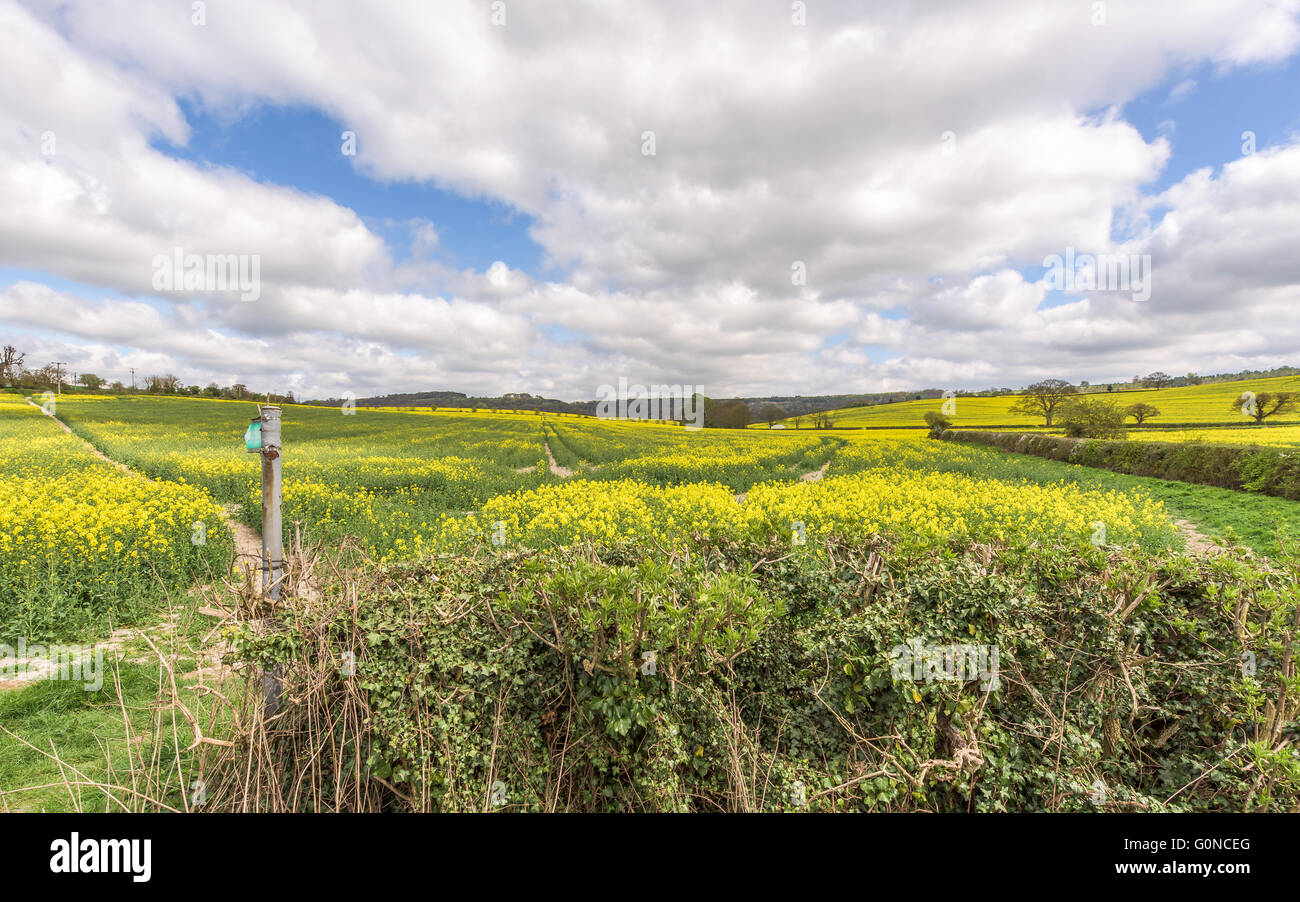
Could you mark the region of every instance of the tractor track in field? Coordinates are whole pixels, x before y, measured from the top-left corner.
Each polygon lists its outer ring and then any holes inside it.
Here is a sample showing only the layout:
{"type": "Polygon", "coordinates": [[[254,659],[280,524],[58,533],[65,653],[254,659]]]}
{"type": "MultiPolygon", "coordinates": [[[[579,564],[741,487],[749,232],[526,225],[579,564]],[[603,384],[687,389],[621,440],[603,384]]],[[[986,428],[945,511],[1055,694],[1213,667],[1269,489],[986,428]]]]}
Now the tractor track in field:
{"type": "MultiPolygon", "coordinates": [[[[811,483],[820,482],[825,476],[831,462],[827,461],[819,469],[804,473],[799,477],[799,481],[805,483],[811,483]]],[[[748,492],[734,493],[734,500],[738,503],[743,504],[747,497],[748,492]]]]}
{"type": "Polygon", "coordinates": [[[573,470],[559,465],[554,457],[548,439],[544,443],[548,459],[550,472],[554,475],[563,478],[567,478],[573,476],[573,470]]]}
{"type": "Polygon", "coordinates": [[[808,472],[801,475],[800,480],[804,482],[818,482],[823,479],[829,467],[831,462],[827,461],[817,470],[808,472]]]}

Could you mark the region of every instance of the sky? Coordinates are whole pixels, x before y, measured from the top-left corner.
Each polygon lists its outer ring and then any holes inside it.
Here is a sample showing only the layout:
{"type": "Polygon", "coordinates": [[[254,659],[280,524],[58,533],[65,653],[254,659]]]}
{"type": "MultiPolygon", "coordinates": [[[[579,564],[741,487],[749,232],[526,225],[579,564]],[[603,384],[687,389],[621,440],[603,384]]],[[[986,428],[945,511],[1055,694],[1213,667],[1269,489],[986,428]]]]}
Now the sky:
{"type": "Polygon", "coordinates": [[[311,398],[432,390],[592,399],[606,383],[689,384],[715,397],[1014,387],[1048,377],[1108,383],[1151,371],[1216,373],[1297,364],[1300,353],[1300,0],[825,2],[384,2],[229,0],[0,0],[0,341],[26,352],[29,367],[56,361],[114,381],[172,372],[188,384],[235,384],[311,398]],[[1145,287],[1061,278],[1053,260],[1150,265],[1145,287]],[[170,271],[181,261],[240,260],[256,291],[170,271]]]}

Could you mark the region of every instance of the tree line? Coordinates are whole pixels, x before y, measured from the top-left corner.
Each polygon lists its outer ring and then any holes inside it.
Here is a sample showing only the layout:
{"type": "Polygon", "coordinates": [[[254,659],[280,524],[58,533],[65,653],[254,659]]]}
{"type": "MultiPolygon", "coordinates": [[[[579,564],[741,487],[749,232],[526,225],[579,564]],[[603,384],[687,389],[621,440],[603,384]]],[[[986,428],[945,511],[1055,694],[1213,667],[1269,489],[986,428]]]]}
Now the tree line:
{"type": "Polygon", "coordinates": [[[68,373],[53,363],[31,368],[26,365],[26,353],[6,344],[0,351],[0,386],[25,390],[54,390],[60,386],[79,386],[91,391],[103,391],[114,394],[133,393],[170,395],[235,400],[269,399],[269,403],[294,403],[293,392],[284,395],[254,392],[241,382],[225,387],[211,381],[207,386],[187,385],[178,377],[170,373],[146,375],[139,379],[138,384],[128,386],[119,380],[110,381],[92,373],[78,373],[74,383],[67,380],[68,373]]]}

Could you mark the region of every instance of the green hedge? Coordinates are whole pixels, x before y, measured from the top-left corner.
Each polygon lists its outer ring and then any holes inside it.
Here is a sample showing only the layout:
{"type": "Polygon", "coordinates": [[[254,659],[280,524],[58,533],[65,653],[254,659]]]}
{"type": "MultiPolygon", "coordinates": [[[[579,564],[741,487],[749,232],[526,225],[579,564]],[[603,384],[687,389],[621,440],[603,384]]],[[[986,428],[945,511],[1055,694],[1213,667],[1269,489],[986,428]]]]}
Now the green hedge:
{"type": "MultiPolygon", "coordinates": [[[[1300,736],[1291,715],[1300,699],[1295,673],[1295,575],[1250,554],[1150,557],[1119,549],[1040,548],[1028,557],[977,544],[906,557],[886,544],[829,543],[817,549],[700,542],[686,554],[635,547],[445,557],[347,577],[312,601],[291,600],[276,631],[242,630],[233,642],[236,655],[259,668],[281,663],[288,703],[270,730],[288,786],[302,780],[302,758],[312,758],[325,774],[313,810],[349,808],[351,799],[330,800],[331,773],[356,773],[391,810],[625,811],[1164,811],[1300,809],[1300,736]],[[997,679],[920,679],[895,667],[898,647],[912,643],[998,648],[997,679]],[[324,716],[310,698],[364,699],[365,710],[351,718],[324,716]],[[364,725],[359,734],[335,735],[343,721],[364,725]]],[[[235,784],[245,776],[244,761],[229,764],[235,784]]]]}
{"type": "Polygon", "coordinates": [[[1254,492],[1300,501],[1300,450],[1258,446],[1245,446],[1198,442],[1155,442],[1076,439],[1042,434],[962,430],[947,430],[942,439],[990,445],[1005,451],[1021,453],[1124,473],[1254,492]]]}

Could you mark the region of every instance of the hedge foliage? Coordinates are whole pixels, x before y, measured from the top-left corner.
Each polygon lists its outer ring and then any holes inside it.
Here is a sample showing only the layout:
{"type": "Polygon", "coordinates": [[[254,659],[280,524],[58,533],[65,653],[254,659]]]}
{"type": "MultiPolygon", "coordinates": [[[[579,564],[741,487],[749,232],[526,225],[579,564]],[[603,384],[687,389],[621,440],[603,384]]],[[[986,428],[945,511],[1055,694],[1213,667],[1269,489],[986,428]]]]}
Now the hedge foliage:
{"type": "Polygon", "coordinates": [[[1087,440],[1040,434],[967,430],[948,430],[941,435],[944,439],[990,445],[1001,449],[1134,475],[1146,476],[1262,493],[1292,500],[1300,500],[1300,451],[1283,448],[1195,442],[1163,442],[1087,440]]]}
{"type": "Polygon", "coordinates": [[[241,628],[232,642],[240,658],[261,668],[281,664],[287,704],[269,732],[287,783],[300,779],[305,735],[323,788],[311,796],[321,810],[350,806],[327,792],[335,774],[359,772],[388,809],[547,811],[867,811],[1300,810],[1296,573],[1245,552],[1210,557],[1148,556],[1133,549],[1044,547],[1016,556],[987,545],[965,545],[906,555],[882,541],[791,548],[702,540],[688,551],[637,547],[481,553],[342,575],[308,599],[292,599],[277,630],[241,628]],[[899,645],[997,647],[997,680],[921,678],[895,667],[899,645]],[[339,724],[303,699],[323,696],[364,700],[357,734],[330,736],[339,724]]]}

